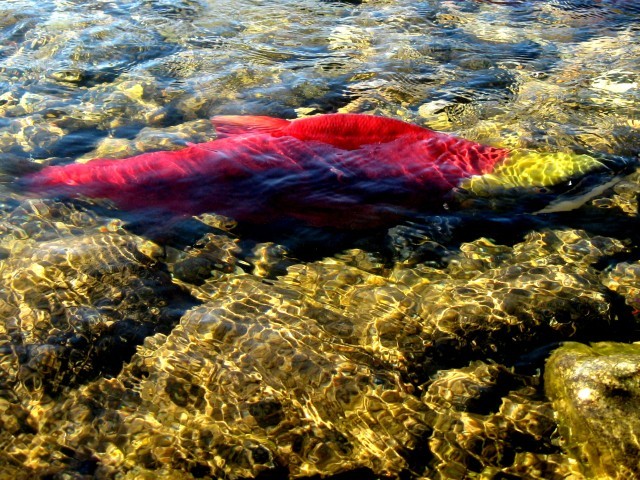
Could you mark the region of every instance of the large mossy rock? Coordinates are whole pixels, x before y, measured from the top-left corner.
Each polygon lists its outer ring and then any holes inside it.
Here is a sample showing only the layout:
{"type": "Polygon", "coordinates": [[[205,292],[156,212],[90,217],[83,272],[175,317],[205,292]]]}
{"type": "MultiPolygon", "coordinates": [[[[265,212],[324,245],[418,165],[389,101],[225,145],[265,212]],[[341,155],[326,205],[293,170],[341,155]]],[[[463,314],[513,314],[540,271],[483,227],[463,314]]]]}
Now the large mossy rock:
{"type": "Polygon", "coordinates": [[[590,346],[572,342],[564,345],[555,351],[548,360],[545,373],[546,394],[552,399],[565,440],[567,449],[583,467],[588,478],[609,479],[621,479],[640,478],[640,344],[627,344],[608,342],[597,343],[590,346]]]}

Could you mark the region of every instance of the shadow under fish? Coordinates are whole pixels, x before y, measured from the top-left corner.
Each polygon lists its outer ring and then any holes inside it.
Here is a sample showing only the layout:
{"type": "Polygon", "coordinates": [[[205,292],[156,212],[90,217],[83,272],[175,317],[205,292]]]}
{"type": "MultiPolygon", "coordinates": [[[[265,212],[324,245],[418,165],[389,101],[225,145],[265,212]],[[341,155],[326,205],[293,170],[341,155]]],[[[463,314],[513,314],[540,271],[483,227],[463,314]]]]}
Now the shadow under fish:
{"type": "Polygon", "coordinates": [[[515,151],[487,146],[389,118],[358,114],[329,114],[290,121],[268,117],[244,116],[220,116],[212,119],[218,133],[217,140],[189,146],[181,150],[151,152],[120,160],[98,159],[86,163],[47,167],[20,180],[19,184],[33,195],[102,198],[111,199],[119,209],[140,213],[152,222],[213,212],[235,219],[241,224],[258,225],[267,230],[291,224],[316,229],[349,232],[378,230],[431,213],[451,213],[451,208],[465,212],[485,208],[513,213],[551,213],[573,209],[614,185],[631,162],[573,154],[515,151]]]}

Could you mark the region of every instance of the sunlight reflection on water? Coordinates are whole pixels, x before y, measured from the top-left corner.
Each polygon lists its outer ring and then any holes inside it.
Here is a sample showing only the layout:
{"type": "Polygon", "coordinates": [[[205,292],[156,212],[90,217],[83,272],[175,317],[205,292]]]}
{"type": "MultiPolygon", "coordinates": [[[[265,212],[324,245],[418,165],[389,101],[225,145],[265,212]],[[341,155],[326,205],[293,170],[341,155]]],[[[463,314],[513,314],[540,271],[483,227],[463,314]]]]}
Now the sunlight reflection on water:
{"type": "MultiPolygon", "coordinates": [[[[607,347],[622,371],[582,378],[571,365],[607,365],[610,360],[574,360],[578,346],[554,352],[554,386],[542,383],[545,356],[563,341],[636,341],[640,285],[637,220],[640,177],[635,168],[640,147],[639,2],[618,0],[370,1],[170,0],[6,0],[0,3],[0,376],[0,476],[62,477],[273,478],[356,475],[366,478],[580,478],[611,474],[611,464],[630,477],[640,474],[625,452],[638,450],[637,411],[617,418],[615,398],[639,398],[625,365],[640,365],[635,349],[607,347]],[[510,150],[509,159],[491,174],[462,182],[437,212],[427,210],[396,226],[353,233],[266,218],[260,225],[245,225],[211,212],[178,221],[156,211],[124,213],[102,199],[27,198],[15,180],[42,167],[176,149],[216,138],[209,117],[222,114],[268,115],[287,119],[334,112],[384,115],[510,150]],[[614,412],[603,424],[588,418],[599,437],[571,422],[585,414],[583,398],[565,398],[568,391],[617,393],[588,396],[599,411],[614,412]],[[585,203],[574,212],[531,215],[549,203],[565,200],[585,203]]],[[[244,212],[257,206],[256,189],[235,192],[244,212]]]]}

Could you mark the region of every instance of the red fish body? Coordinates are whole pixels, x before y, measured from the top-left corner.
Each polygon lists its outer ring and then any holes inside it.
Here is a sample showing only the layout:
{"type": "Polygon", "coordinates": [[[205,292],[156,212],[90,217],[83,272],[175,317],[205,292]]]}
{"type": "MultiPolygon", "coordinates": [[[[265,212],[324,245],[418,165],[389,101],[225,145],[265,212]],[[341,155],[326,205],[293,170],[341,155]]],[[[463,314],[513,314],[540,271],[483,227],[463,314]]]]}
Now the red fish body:
{"type": "Polygon", "coordinates": [[[40,194],[83,196],[112,199],[121,209],[159,209],[177,214],[220,213],[244,222],[265,223],[281,217],[297,218],[314,225],[344,228],[366,228],[388,223],[408,213],[441,205],[445,195],[464,178],[491,172],[496,163],[506,157],[507,152],[392,119],[358,114],[331,114],[290,121],[268,117],[234,116],[213,117],[212,121],[218,132],[218,139],[179,150],[146,153],[122,160],[98,159],[87,163],[48,167],[26,178],[24,182],[31,191],[40,194]]]}

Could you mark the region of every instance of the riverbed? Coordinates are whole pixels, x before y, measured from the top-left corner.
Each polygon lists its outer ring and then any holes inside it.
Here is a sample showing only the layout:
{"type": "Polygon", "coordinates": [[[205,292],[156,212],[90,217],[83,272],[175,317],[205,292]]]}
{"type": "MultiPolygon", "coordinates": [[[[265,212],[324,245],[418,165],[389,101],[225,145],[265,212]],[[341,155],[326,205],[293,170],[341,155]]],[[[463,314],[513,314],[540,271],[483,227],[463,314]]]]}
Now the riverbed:
{"type": "Polygon", "coordinates": [[[640,2],[615,0],[467,1],[193,0],[3,0],[0,11],[0,478],[261,478],[465,479],[470,478],[640,478],[640,346],[640,265],[638,207],[640,192],[640,2]],[[50,166],[132,157],[146,152],[176,150],[217,139],[212,116],[253,115],[295,119],[338,112],[389,117],[508,151],[510,156],[491,173],[462,180],[440,204],[386,224],[353,230],[266,217],[245,223],[213,209],[193,216],[169,217],[153,208],[125,211],[108,198],[33,194],[20,180],[50,166]]]}

